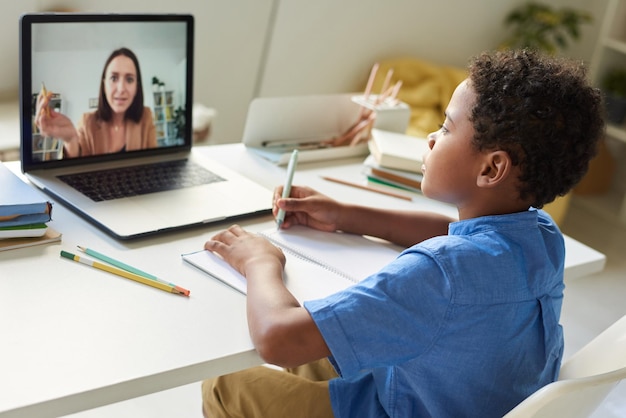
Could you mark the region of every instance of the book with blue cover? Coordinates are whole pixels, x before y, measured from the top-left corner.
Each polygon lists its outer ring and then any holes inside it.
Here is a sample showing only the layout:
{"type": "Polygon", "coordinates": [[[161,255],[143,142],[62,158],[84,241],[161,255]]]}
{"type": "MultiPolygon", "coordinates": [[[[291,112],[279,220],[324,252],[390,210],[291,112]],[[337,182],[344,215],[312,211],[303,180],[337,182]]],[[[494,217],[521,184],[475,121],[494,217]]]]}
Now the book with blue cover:
{"type": "Polygon", "coordinates": [[[3,164],[0,164],[0,227],[10,227],[44,223],[51,221],[52,204],[41,194],[35,189],[31,187],[20,179],[3,164]]]}

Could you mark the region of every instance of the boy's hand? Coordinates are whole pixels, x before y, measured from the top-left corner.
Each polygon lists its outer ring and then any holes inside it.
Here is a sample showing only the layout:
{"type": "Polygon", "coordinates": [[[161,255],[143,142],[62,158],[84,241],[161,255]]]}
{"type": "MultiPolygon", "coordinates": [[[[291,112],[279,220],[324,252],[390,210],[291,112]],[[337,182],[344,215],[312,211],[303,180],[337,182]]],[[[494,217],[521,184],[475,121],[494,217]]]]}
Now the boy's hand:
{"type": "Polygon", "coordinates": [[[221,256],[247,279],[247,295],[246,299],[248,324],[251,338],[259,354],[266,362],[285,367],[295,367],[330,355],[330,351],[310,314],[287,289],[283,281],[283,271],[286,260],[283,252],[261,236],[247,232],[237,224],[217,234],[210,240],[206,242],[204,248],[221,256]]]}
{"type": "Polygon", "coordinates": [[[260,267],[264,268],[266,267],[277,268],[279,278],[286,261],[282,251],[271,243],[266,239],[258,235],[246,231],[238,225],[234,225],[229,228],[217,234],[204,244],[204,248],[218,254],[235,269],[247,278],[253,270],[260,267]]]}
{"type": "Polygon", "coordinates": [[[282,228],[286,229],[294,225],[304,225],[319,230],[333,232],[341,228],[338,223],[342,207],[340,203],[308,187],[298,186],[292,186],[289,198],[282,198],[282,194],[283,186],[279,186],[274,189],[273,204],[273,213],[275,217],[280,209],[284,209],[286,213],[282,228]]]}

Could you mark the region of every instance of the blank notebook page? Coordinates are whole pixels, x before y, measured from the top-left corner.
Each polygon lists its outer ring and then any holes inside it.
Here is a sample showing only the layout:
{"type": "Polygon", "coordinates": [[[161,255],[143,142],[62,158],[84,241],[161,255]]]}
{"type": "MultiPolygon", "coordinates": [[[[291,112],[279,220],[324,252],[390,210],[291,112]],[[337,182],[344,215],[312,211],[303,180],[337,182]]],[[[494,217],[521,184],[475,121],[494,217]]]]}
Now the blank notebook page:
{"type": "MultiPolygon", "coordinates": [[[[374,273],[397,257],[402,248],[382,242],[372,240],[359,235],[323,232],[304,227],[293,227],[288,230],[270,230],[260,233],[284,251],[287,260],[283,277],[286,286],[299,301],[321,298],[343,289],[374,273]]],[[[183,254],[183,259],[213,277],[225,283],[244,294],[248,291],[246,279],[216,254],[204,250],[188,254],[183,254]]]]}
{"type": "Polygon", "coordinates": [[[285,230],[270,230],[260,233],[285,251],[291,252],[295,255],[326,267],[347,278],[355,283],[376,272],[396,258],[402,250],[399,246],[353,234],[338,232],[325,232],[301,226],[295,226],[285,230]]]}

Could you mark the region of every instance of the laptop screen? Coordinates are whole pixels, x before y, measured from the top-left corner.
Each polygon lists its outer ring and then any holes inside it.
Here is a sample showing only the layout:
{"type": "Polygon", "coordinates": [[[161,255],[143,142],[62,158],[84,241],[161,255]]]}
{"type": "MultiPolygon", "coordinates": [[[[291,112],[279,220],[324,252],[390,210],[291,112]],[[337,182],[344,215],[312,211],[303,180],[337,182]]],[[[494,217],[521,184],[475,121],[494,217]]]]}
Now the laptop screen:
{"type": "Polygon", "coordinates": [[[193,16],[187,15],[55,14],[24,14],[20,21],[20,68],[21,156],[23,170],[79,164],[184,150],[191,147],[191,123],[193,48],[193,16]]]}

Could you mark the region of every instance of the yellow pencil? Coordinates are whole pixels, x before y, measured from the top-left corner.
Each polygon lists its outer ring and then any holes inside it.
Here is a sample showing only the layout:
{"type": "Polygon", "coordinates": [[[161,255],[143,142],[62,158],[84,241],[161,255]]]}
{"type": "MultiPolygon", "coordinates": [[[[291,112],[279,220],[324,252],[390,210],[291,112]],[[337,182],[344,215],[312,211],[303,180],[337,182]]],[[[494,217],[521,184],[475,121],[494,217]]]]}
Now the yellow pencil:
{"type": "Polygon", "coordinates": [[[40,93],[43,99],[47,101],[46,106],[44,110],[46,116],[50,117],[50,109],[48,105],[50,99],[52,95],[52,93],[47,91],[47,90],[44,83],[42,81],[41,86],[41,88],[40,93]]]}
{"type": "Polygon", "coordinates": [[[77,246],[80,250],[93,257],[99,260],[126,271],[141,276],[160,282],[173,287],[180,293],[184,294],[184,295],[189,297],[190,291],[174,284],[161,279],[151,274],[138,269],[122,262],[114,259],[96,251],[82,246],[77,246]]]}
{"type": "Polygon", "coordinates": [[[74,254],[65,251],[61,251],[61,256],[86,265],[129,279],[169,292],[186,296],[184,293],[179,291],[173,286],[157,281],[114,267],[110,266],[88,259],[82,258],[74,254]]]}

